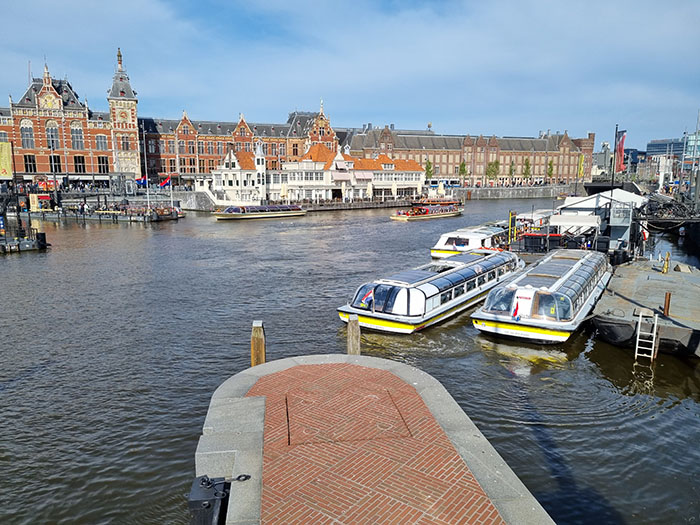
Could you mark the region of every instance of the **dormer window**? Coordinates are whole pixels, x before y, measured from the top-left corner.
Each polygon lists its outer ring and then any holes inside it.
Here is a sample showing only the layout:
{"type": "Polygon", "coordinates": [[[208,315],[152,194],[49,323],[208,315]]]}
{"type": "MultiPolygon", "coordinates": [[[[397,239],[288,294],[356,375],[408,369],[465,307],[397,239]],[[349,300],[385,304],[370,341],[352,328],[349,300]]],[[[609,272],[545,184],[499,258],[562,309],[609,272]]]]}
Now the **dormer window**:
{"type": "Polygon", "coordinates": [[[125,91],[121,90],[120,91],[120,96],[125,96],[125,91]]]}
{"type": "Polygon", "coordinates": [[[185,124],[182,128],[182,132],[184,135],[188,135],[189,133],[189,127],[186,125],[185,124]]]}
{"type": "Polygon", "coordinates": [[[246,136],[246,132],[244,128],[241,128],[239,134],[241,137],[245,137],[246,136]]]}

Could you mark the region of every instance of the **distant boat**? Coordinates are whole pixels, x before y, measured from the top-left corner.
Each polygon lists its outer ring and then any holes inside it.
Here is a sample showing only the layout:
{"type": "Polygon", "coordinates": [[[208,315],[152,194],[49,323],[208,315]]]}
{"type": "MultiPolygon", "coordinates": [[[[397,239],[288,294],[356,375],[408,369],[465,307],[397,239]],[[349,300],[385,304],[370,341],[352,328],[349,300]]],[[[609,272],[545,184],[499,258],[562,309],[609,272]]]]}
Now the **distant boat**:
{"type": "Polygon", "coordinates": [[[261,219],[272,218],[277,218],[306,215],[307,211],[296,205],[264,205],[260,206],[230,206],[221,211],[214,212],[214,216],[219,220],[261,219]]]}
{"type": "Polygon", "coordinates": [[[456,205],[438,206],[440,205],[426,205],[424,206],[414,206],[408,210],[398,210],[395,214],[390,217],[392,220],[403,221],[412,221],[432,219],[457,216],[462,214],[464,208],[461,208],[456,205]]]}
{"type": "Polygon", "coordinates": [[[508,228],[493,223],[485,225],[468,227],[445,233],[440,238],[435,245],[431,249],[431,254],[433,258],[442,258],[447,257],[472,250],[476,248],[498,248],[500,244],[506,242],[508,235],[508,228]]]}

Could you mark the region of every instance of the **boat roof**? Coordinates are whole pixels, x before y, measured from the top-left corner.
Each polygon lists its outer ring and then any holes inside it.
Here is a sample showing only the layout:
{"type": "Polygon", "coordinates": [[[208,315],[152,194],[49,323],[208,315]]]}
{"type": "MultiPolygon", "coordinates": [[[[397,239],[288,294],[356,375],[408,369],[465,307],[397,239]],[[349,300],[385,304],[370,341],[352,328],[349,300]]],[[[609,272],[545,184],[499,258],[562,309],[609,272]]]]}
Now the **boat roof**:
{"type": "Polygon", "coordinates": [[[506,231],[506,228],[494,225],[482,225],[480,226],[475,226],[462,228],[442,234],[441,237],[449,236],[460,237],[489,237],[506,231]]]}
{"type": "Polygon", "coordinates": [[[452,287],[459,283],[483,273],[504,263],[516,259],[517,255],[510,252],[502,252],[487,250],[475,250],[437,261],[412,269],[403,271],[375,282],[381,284],[389,284],[410,287],[417,287],[422,284],[429,283],[435,286],[441,291],[452,287]]]}
{"type": "Polygon", "coordinates": [[[591,258],[602,258],[606,257],[602,253],[583,250],[575,250],[563,249],[554,251],[539,262],[514,279],[510,284],[514,284],[520,287],[530,286],[534,288],[546,288],[551,290],[557,288],[556,284],[569,274],[580,261],[591,258]]]}

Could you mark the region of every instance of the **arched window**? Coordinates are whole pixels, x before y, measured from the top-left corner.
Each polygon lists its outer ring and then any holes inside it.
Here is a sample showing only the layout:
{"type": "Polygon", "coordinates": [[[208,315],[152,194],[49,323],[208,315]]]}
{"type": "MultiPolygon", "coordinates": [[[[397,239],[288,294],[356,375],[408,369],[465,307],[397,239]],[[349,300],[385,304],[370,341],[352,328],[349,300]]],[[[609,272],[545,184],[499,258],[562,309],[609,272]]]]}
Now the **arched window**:
{"type": "Polygon", "coordinates": [[[25,119],[21,121],[20,125],[21,143],[23,148],[28,148],[32,149],[35,147],[34,138],[33,123],[29,119],[25,119]]]}
{"type": "Polygon", "coordinates": [[[70,126],[72,147],[73,149],[80,150],[84,149],[84,143],[83,132],[81,124],[77,121],[73,121],[70,126]]]}
{"type": "Polygon", "coordinates": [[[54,121],[47,121],[46,125],[47,145],[49,149],[54,150],[60,148],[60,144],[59,129],[57,123],[54,121]]]}

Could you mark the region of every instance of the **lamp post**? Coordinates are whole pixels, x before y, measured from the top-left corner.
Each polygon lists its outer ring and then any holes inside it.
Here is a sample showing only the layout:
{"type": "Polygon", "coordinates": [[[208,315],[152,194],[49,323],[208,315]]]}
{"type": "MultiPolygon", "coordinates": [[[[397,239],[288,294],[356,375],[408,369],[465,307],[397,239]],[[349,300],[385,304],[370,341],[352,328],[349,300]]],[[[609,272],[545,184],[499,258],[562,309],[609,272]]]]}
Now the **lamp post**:
{"type": "Polygon", "coordinates": [[[57,186],[56,171],[54,159],[54,144],[52,141],[49,145],[50,155],[50,169],[53,176],[54,186],[53,184],[54,199],[55,207],[58,207],[58,199],[57,186]]]}

